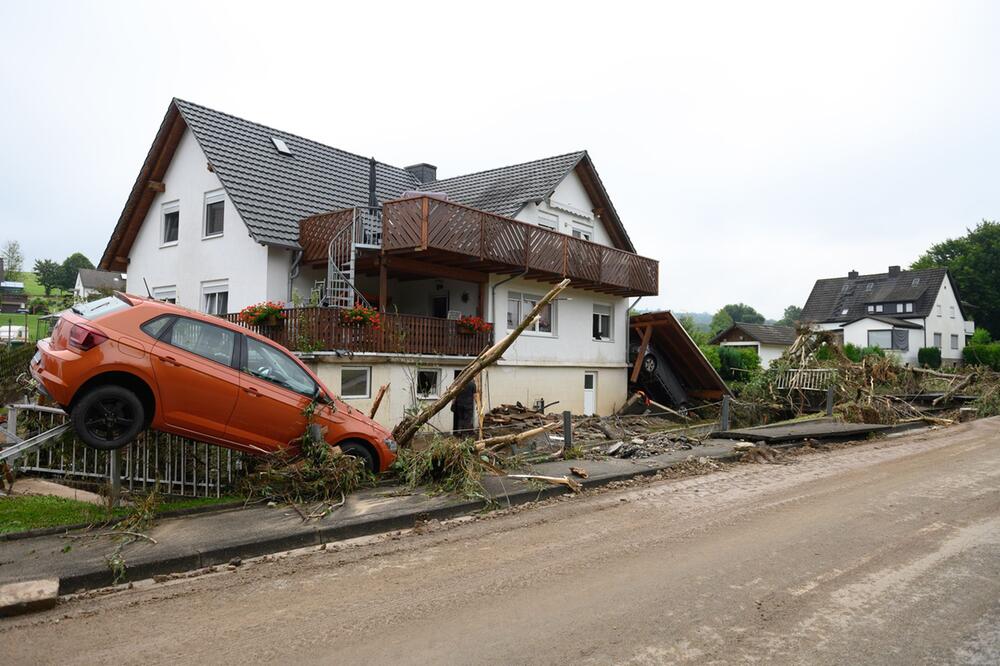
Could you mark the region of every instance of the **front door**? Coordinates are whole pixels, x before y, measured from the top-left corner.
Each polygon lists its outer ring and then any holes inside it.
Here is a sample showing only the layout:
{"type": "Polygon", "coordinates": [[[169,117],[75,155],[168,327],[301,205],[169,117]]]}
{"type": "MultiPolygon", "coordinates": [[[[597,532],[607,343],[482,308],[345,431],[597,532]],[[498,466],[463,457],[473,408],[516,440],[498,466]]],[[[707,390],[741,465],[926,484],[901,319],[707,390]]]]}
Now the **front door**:
{"type": "Polygon", "coordinates": [[[245,352],[241,364],[239,397],[228,427],[229,438],[268,452],[280,450],[304,435],[307,419],[302,412],[310,402],[317,388],[312,378],[288,355],[275,347],[250,337],[245,337],[245,352]]]}
{"type": "Polygon", "coordinates": [[[233,366],[233,358],[236,348],[237,334],[233,331],[198,320],[179,317],[165,336],[152,350],[153,366],[157,381],[163,418],[167,425],[186,432],[195,438],[225,439],[226,425],[235,405],[239,387],[239,374],[233,366]]]}
{"type": "Polygon", "coordinates": [[[596,394],[597,372],[584,372],[584,387],[583,410],[584,415],[592,415],[596,413],[596,394]]]}

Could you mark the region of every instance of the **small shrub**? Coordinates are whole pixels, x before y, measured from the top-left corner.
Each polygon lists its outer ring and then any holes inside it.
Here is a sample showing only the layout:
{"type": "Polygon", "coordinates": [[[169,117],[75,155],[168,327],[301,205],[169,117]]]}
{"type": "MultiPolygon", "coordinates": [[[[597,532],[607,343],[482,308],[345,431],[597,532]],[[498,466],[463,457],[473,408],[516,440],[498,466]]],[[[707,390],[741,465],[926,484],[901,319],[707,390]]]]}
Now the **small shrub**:
{"type": "Polygon", "coordinates": [[[858,346],[852,343],[846,343],[843,348],[844,355],[850,360],[855,363],[859,363],[862,359],[862,349],[858,346]]]}
{"type": "Polygon", "coordinates": [[[881,358],[885,358],[886,356],[885,350],[879,347],[873,346],[868,346],[860,349],[860,359],[862,360],[870,356],[873,356],[881,358]]]}
{"type": "Polygon", "coordinates": [[[719,351],[720,347],[715,345],[706,345],[699,347],[708,361],[716,371],[721,371],[721,364],[719,351]]]}
{"type": "Polygon", "coordinates": [[[720,364],[721,368],[720,373],[723,379],[729,381],[733,380],[746,381],[750,378],[751,373],[760,369],[760,360],[756,350],[750,347],[720,346],[719,351],[720,364]]]}
{"type": "Polygon", "coordinates": [[[989,331],[985,328],[977,327],[969,343],[971,345],[984,345],[992,342],[992,337],[989,331]]]}
{"type": "Polygon", "coordinates": [[[963,348],[963,358],[966,364],[971,365],[983,365],[995,370],[1000,371],[1000,342],[994,342],[986,344],[967,345],[963,348]]]}
{"type": "Polygon", "coordinates": [[[938,369],[941,367],[942,359],[941,350],[936,347],[923,347],[918,350],[918,363],[922,366],[934,369],[938,369]]]}

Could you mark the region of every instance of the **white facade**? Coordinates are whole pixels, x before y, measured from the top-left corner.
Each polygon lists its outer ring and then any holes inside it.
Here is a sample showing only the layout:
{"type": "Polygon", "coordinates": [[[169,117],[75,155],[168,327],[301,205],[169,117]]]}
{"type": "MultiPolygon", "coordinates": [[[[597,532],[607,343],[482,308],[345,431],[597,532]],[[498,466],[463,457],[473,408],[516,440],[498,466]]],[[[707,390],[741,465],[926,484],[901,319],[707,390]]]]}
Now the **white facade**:
{"type": "MultiPolygon", "coordinates": [[[[950,278],[942,282],[930,314],[924,318],[905,317],[905,307],[902,318],[898,313],[878,313],[878,316],[894,317],[919,327],[907,329],[908,349],[886,349],[898,357],[903,364],[917,365],[919,348],[940,346],[943,365],[952,365],[961,363],[967,332],[974,329],[973,322],[964,320],[950,278]]],[[[893,330],[891,325],[873,317],[867,317],[847,324],[829,323],[817,325],[821,330],[843,330],[844,344],[853,344],[859,347],[878,346],[879,337],[885,338],[884,331],[893,330]]]]}

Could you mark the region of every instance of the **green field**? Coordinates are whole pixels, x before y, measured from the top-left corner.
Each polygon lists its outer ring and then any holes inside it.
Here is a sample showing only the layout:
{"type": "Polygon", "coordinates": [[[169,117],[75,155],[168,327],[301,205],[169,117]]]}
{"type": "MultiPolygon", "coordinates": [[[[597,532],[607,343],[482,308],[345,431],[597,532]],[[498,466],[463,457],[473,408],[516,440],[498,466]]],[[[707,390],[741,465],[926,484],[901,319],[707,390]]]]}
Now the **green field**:
{"type": "Polygon", "coordinates": [[[48,326],[46,322],[39,322],[41,315],[22,314],[12,313],[0,313],[0,329],[5,329],[8,325],[13,326],[25,326],[27,321],[28,332],[30,341],[36,341],[49,335],[48,326]]]}
{"type": "MultiPolygon", "coordinates": [[[[32,298],[39,297],[45,298],[45,291],[43,286],[38,283],[36,274],[32,272],[11,273],[7,278],[9,280],[24,282],[24,288],[27,295],[32,298]]],[[[60,296],[64,294],[64,291],[60,289],[53,289],[50,296],[60,296]]]]}

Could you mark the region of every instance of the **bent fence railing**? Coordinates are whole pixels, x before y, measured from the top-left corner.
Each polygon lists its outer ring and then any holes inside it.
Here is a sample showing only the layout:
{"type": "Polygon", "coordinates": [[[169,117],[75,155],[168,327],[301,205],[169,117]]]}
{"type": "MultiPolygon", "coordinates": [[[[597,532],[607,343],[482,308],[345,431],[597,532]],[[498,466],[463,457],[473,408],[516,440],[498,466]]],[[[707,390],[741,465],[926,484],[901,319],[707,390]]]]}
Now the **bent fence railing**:
{"type": "MultiPolygon", "coordinates": [[[[150,491],[156,486],[163,495],[194,497],[219,497],[235,489],[244,475],[246,462],[242,454],[228,449],[148,429],[140,434],[136,440],[119,451],[119,465],[121,489],[150,491]]],[[[73,432],[69,431],[40,448],[25,454],[14,466],[19,471],[90,483],[111,480],[111,453],[93,449],[80,442],[73,432]]],[[[27,404],[8,405],[6,431],[24,439],[64,423],[68,417],[59,410],[27,404]]]]}

